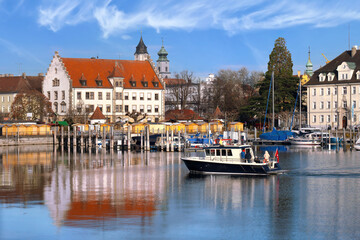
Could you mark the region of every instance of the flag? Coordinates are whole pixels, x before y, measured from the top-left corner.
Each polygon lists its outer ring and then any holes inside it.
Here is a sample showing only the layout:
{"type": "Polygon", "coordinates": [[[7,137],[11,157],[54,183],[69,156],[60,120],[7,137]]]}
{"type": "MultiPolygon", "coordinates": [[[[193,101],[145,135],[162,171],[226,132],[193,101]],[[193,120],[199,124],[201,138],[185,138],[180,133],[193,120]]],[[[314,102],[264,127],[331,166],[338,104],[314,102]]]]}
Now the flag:
{"type": "Polygon", "coordinates": [[[279,162],[279,158],[278,149],[276,149],[275,156],[277,160],[278,164],[279,162]]]}

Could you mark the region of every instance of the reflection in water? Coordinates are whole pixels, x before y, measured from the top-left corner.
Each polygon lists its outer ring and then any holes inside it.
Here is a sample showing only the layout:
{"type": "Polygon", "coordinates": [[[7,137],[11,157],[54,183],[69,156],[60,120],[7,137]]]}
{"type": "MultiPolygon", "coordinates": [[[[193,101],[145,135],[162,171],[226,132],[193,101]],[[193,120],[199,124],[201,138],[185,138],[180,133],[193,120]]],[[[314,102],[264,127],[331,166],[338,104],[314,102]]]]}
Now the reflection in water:
{"type": "MultiPolygon", "coordinates": [[[[107,152],[99,150],[88,152],[78,149],[65,149],[58,151],[50,147],[36,148],[32,147],[8,148],[0,149],[0,207],[2,214],[11,212],[11,208],[37,207],[51,216],[50,220],[43,218],[38,221],[49,221],[57,230],[48,229],[50,238],[58,238],[60,230],[83,233],[90,229],[95,232],[109,230],[136,238],[147,238],[149,233],[154,238],[192,238],[200,236],[219,239],[224,238],[235,238],[240,235],[248,239],[356,239],[360,234],[358,217],[360,213],[358,201],[360,194],[357,190],[360,183],[360,152],[343,151],[337,152],[317,148],[305,149],[289,147],[286,152],[281,152],[281,167],[290,171],[283,175],[259,177],[208,175],[190,175],[181,161],[179,153],[150,152],[146,153],[124,152],[107,152]],[[182,232],[172,230],[181,225],[182,232]],[[256,225],[256,235],[253,234],[256,225]]],[[[15,232],[18,225],[10,226],[15,232]]],[[[14,215],[11,217],[22,219],[22,216],[14,215]]],[[[0,233],[0,238],[5,238],[4,233],[0,233]]],[[[31,218],[38,219],[36,214],[31,218]]],[[[6,230],[11,235],[11,230],[6,230]]]]}

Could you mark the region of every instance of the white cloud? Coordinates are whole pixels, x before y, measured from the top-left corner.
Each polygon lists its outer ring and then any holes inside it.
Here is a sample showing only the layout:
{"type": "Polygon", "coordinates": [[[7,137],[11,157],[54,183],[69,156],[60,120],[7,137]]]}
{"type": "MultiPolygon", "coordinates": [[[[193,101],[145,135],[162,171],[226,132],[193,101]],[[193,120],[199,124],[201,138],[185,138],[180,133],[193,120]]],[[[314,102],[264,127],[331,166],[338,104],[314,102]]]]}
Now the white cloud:
{"type": "Polygon", "coordinates": [[[40,25],[49,27],[52,31],[57,31],[66,25],[75,25],[83,22],[96,20],[105,38],[111,35],[119,34],[125,37],[127,32],[144,27],[150,27],[155,29],[159,32],[163,29],[180,29],[189,31],[195,29],[222,29],[232,35],[242,31],[269,29],[278,29],[307,24],[316,27],[333,27],[354,20],[360,20],[360,7],[353,2],[339,3],[335,0],[325,1],[294,1],[276,0],[272,1],[266,0],[230,0],[224,1],[210,0],[206,1],[198,0],[187,0],[179,1],[169,0],[137,1],[131,3],[131,7],[125,6],[125,8],[110,0],[104,3],[99,1],[81,0],[67,0],[61,1],[47,0],[39,7],[39,21],[40,25]]]}

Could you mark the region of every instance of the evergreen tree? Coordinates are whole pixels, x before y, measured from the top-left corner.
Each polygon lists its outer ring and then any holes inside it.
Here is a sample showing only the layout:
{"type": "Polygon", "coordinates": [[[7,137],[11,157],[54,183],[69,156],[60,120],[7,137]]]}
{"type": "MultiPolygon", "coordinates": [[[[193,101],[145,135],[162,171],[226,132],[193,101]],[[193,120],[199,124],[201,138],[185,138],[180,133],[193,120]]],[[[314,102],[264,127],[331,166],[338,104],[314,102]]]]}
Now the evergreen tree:
{"type": "Polygon", "coordinates": [[[272,71],[274,71],[274,74],[275,78],[278,77],[284,78],[288,77],[292,77],[293,73],[293,65],[291,57],[291,53],[289,51],[286,46],[286,42],[284,38],[279,37],[275,42],[274,47],[270,55],[269,54],[268,70],[265,75],[271,75],[272,71]]]}

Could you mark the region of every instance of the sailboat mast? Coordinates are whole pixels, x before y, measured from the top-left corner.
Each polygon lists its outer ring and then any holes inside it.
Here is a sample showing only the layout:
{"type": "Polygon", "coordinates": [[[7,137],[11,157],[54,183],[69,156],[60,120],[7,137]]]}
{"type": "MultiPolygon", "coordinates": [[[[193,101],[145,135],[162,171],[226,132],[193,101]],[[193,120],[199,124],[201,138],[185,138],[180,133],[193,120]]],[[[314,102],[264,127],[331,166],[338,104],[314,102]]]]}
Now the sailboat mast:
{"type": "Polygon", "coordinates": [[[272,72],[272,126],[274,129],[275,125],[275,121],[274,106],[274,69],[272,72]]]}

